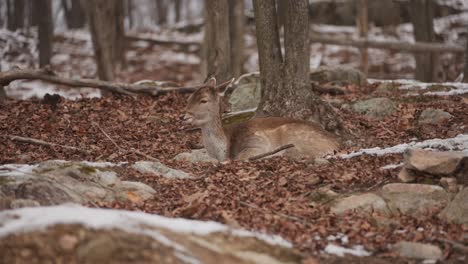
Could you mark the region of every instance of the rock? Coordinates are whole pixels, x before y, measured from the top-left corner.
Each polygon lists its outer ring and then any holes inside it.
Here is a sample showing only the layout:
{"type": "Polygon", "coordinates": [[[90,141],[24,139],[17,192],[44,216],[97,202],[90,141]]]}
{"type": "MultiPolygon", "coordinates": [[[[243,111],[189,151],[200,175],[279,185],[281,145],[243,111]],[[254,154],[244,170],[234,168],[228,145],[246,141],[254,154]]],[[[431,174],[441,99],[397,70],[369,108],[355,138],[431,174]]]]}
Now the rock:
{"type": "Polygon", "coordinates": [[[11,201],[10,206],[11,209],[16,209],[26,207],[36,207],[40,206],[39,202],[38,202],[34,200],[28,199],[18,199],[11,201]]]}
{"type": "Polygon", "coordinates": [[[407,183],[414,182],[416,178],[414,174],[410,171],[405,168],[404,168],[399,172],[398,177],[402,182],[407,183]]]}
{"type": "Polygon", "coordinates": [[[452,222],[459,224],[468,224],[468,187],[466,187],[460,191],[450,203],[439,215],[439,217],[447,221],[452,222]]]}
{"type": "MultiPolygon", "coordinates": [[[[110,202],[116,200],[132,200],[127,196],[121,194],[128,190],[129,183],[122,184],[118,178],[117,173],[105,164],[81,162],[72,162],[52,160],[43,162],[37,165],[16,164],[0,166],[0,171],[2,183],[0,186],[0,194],[11,200],[8,207],[14,208],[18,207],[44,205],[53,205],[71,202],[78,203],[110,202]]],[[[150,187],[142,183],[134,184],[140,187],[132,189],[132,193],[136,194],[140,200],[145,200],[153,196],[144,192],[140,194],[140,189],[147,191],[150,187]]]]}
{"type": "Polygon", "coordinates": [[[250,73],[242,76],[235,82],[235,87],[229,97],[230,110],[233,112],[242,111],[249,109],[255,108],[260,101],[261,95],[261,88],[260,77],[258,73],[250,73]]]}
{"type": "Polygon", "coordinates": [[[391,93],[397,89],[397,86],[392,82],[383,82],[378,85],[376,89],[373,93],[377,95],[388,95],[393,94],[391,93]]]}
{"type": "Polygon", "coordinates": [[[0,253],[3,263],[32,263],[48,263],[52,260],[62,259],[64,263],[74,262],[79,263],[202,263],[208,264],[229,263],[274,263],[278,264],[301,263],[303,257],[294,250],[289,242],[277,236],[262,235],[216,223],[164,217],[152,214],[122,210],[111,210],[69,205],[19,209],[0,212],[0,235],[0,253]],[[44,228],[44,222],[49,226],[44,228]],[[22,254],[26,250],[30,251],[22,254]]]}
{"type": "Polygon", "coordinates": [[[408,169],[416,171],[430,174],[440,176],[451,176],[455,174],[459,169],[461,163],[466,154],[462,152],[450,151],[443,152],[422,150],[423,149],[410,149],[405,152],[404,157],[404,167],[408,169]]]}
{"type": "Polygon", "coordinates": [[[363,86],[368,82],[364,74],[360,71],[356,69],[347,67],[339,66],[332,67],[326,66],[322,66],[310,73],[310,80],[316,82],[320,84],[328,83],[333,81],[338,82],[349,84],[354,84],[359,86],[363,86]]]}
{"type": "Polygon", "coordinates": [[[400,213],[416,216],[428,210],[436,208],[442,208],[446,206],[450,199],[449,195],[442,187],[433,185],[423,184],[413,184],[393,183],[385,185],[382,189],[381,195],[387,202],[387,204],[392,213],[400,213]]]}
{"type": "Polygon", "coordinates": [[[128,198],[129,200],[136,201],[143,201],[151,198],[157,193],[154,189],[147,185],[139,182],[126,181],[122,181],[120,187],[123,193],[124,197],[128,198]]]}
{"type": "Polygon", "coordinates": [[[160,162],[154,161],[138,161],[131,167],[141,173],[147,173],[164,177],[169,178],[186,179],[191,177],[190,175],[180,170],[177,170],[169,167],[165,165],[160,162]]]}
{"type": "Polygon", "coordinates": [[[355,210],[368,213],[373,211],[377,211],[383,214],[389,214],[389,210],[385,201],[379,196],[375,194],[371,193],[363,193],[365,194],[352,195],[348,197],[338,200],[331,208],[331,212],[339,215],[344,213],[350,210],[355,210]]]}
{"type": "Polygon", "coordinates": [[[315,158],[314,160],[314,164],[319,165],[328,165],[332,163],[328,160],[324,158],[315,158]]]}
{"type": "Polygon", "coordinates": [[[441,124],[447,121],[452,118],[452,115],[440,109],[428,108],[423,111],[420,115],[418,121],[418,123],[423,124],[432,124],[436,125],[441,124]]]}
{"type": "Polygon", "coordinates": [[[400,257],[423,259],[437,260],[442,258],[442,252],[440,248],[434,245],[420,243],[414,242],[409,242],[404,241],[396,243],[393,247],[393,250],[398,253],[400,257]]]}
{"type": "Polygon", "coordinates": [[[368,100],[358,101],[352,105],[352,110],[359,113],[364,115],[370,118],[381,120],[388,116],[397,111],[397,107],[394,102],[387,98],[373,98],[368,100]]]}
{"type": "Polygon", "coordinates": [[[441,186],[445,188],[443,189],[447,189],[445,190],[452,193],[456,193],[459,191],[458,188],[457,181],[455,178],[451,177],[442,177],[440,181],[441,186]]]}
{"type": "Polygon", "coordinates": [[[186,152],[180,153],[173,158],[176,160],[183,161],[187,161],[191,163],[208,162],[216,162],[218,161],[214,158],[210,157],[205,149],[201,149],[197,150],[193,150],[190,152],[186,152]]]}

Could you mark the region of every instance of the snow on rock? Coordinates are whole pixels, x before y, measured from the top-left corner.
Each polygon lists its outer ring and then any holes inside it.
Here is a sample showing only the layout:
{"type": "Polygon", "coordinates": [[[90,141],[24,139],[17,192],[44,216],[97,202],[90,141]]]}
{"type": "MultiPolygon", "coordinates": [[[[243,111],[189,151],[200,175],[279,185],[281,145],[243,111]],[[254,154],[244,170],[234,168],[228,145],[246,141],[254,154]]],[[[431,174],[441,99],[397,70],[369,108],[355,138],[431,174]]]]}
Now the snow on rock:
{"type": "Polygon", "coordinates": [[[415,142],[405,143],[390,147],[386,148],[381,148],[379,147],[363,149],[346,154],[342,154],[333,156],[327,156],[327,158],[331,158],[336,157],[344,159],[352,158],[357,156],[364,155],[375,155],[380,156],[388,154],[403,153],[409,148],[436,149],[456,151],[461,151],[468,154],[468,134],[460,134],[453,138],[441,139],[433,139],[427,140],[420,142],[415,142]]]}
{"type": "Polygon", "coordinates": [[[340,257],[342,257],[346,254],[348,254],[356,256],[369,256],[372,254],[371,253],[365,250],[362,245],[353,246],[353,248],[347,248],[343,247],[333,244],[328,244],[324,250],[326,253],[336,255],[340,257]]]}

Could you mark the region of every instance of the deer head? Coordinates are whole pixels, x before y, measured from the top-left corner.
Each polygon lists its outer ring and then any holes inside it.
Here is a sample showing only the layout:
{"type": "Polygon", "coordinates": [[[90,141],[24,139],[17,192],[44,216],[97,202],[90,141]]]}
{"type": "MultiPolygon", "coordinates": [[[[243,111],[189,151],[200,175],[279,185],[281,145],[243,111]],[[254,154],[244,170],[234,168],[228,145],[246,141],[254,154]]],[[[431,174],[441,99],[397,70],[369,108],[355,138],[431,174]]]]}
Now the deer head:
{"type": "Polygon", "coordinates": [[[186,105],[184,120],[191,123],[197,127],[215,120],[214,118],[220,118],[222,114],[229,108],[228,104],[225,100],[224,94],[231,86],[236,78],[234,78],[218,85],[216,83],[216,79],[212,77],[200,88],[198,89],[189,97],[187,107],[186,105]]]}
{"type": "Polygon", "coordinates": [[[187,107],[186,105],[184,120],[191,123],[196,126],[202,126],[214,121],[215,120],[220,118],[220,114],[222,101],[221,95],[222,91],[225,87],[216,87],[216,78],[211,78],[204,84],[206,85],[198,89],[189,97],[187,107]]]}

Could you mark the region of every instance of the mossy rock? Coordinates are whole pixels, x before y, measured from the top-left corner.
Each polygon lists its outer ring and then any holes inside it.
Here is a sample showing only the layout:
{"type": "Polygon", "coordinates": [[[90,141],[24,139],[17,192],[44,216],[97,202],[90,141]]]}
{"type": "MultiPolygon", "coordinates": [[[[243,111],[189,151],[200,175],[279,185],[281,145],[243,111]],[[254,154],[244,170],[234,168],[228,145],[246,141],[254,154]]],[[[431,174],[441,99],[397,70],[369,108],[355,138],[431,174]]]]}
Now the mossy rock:
{"type": "Polygon", "coordinates": [[[352,68],[340,66],[336,67],[323,66],[318,68],[314,71],[310,73],[310,80],[322,84],[332,82],[338,82],[357,85],[359,86],[363,86],[367,84],[367,80],[364,74],[360,71],[352,68]]]}

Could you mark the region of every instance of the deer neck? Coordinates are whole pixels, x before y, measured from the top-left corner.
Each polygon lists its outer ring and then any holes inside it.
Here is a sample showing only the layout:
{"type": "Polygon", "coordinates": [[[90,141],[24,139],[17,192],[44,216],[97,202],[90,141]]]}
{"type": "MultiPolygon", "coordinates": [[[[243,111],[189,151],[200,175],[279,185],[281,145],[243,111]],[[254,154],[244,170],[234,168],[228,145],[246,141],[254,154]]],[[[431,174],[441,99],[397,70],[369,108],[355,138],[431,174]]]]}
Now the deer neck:
{"type": "Polygon", "coordinates": [[[213,120],[201,126],[202,138],[202,142],[205,148],[210,156],[214,157],[220,161],[226,161],[229,157],[229,142],[228,137],[225,132],[222,125],[222,121],[219,113],[213,115],[213,120]]]}

